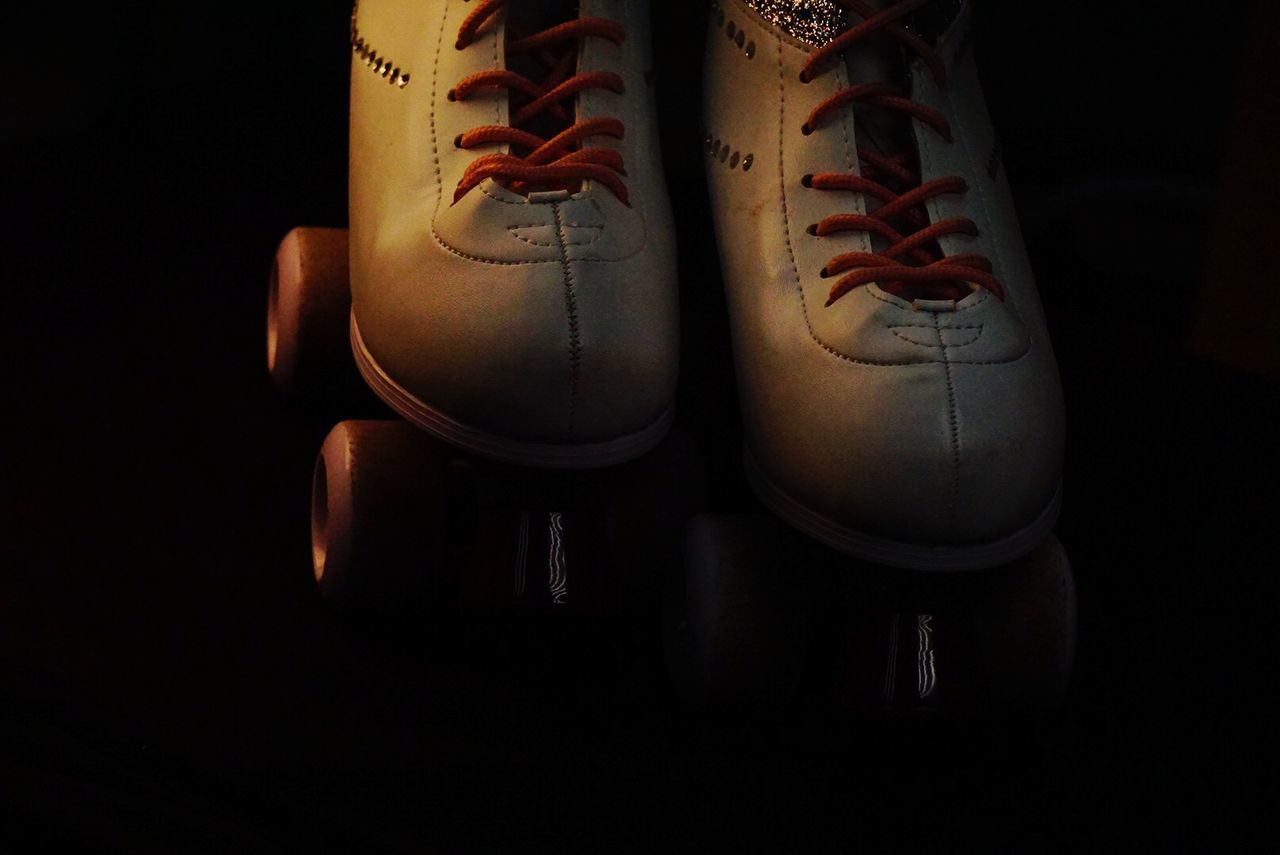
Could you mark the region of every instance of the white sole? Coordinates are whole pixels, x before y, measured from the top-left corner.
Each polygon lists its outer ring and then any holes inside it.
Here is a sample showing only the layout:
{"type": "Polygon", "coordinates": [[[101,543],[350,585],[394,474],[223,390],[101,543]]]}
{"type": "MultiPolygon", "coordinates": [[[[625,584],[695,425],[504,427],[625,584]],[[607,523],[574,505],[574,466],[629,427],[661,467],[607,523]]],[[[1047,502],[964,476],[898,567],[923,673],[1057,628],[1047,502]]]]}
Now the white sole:
{"type": "Polygon", "coordinates": [[[365,347],[353,314],[351,318],[350,331],[352,349],[359,372],[372,391],[406,421],[448,443],[473,454],[500,462],[539,468],[560,469],[582,469],[606,467],[623,463],[640,456],[654,447],[665,437],[674,419],[674,403],[654,423],[639,432],[603,442],[578,444],[530,443],[467,426],[433,408],[401,387],[384,372],[365,347]]]}
{"type": "Polygon", "coordinates": [[[744,448],[744,466],[748,480],[759,499],[774,513],[796,529],[840,551],[874,563],[913,570],[943,572],[987,569],[1011,562],[1031,552],[1049,535],[1057,521],[1062,501],[1062,486],[1060,482],[1053,498],[1032,523],[1007,537],[985,543],[958,545],[932,545],[893,540],[863,533],[837,523],[809,509],[773,484],[755,462],[750,450],[744,448]]]}

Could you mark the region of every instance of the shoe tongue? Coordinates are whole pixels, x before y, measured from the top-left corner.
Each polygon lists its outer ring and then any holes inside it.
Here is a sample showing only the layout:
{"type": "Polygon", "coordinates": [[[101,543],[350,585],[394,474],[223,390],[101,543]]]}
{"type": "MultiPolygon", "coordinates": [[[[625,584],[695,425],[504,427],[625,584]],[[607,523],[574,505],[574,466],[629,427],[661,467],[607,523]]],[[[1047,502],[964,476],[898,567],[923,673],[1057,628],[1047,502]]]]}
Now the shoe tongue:
{"type": "MultiPolygon", "coordinates": [[[[868,35],[846,52],[844,63],[850,84],[886,83],[899,87],[907,95],[907,64],[902,46],[882,30],[868,35]]],[[[886,156],[902,152],[913,144],[912,129],[909,121],[902,113],[858,104],[854,110],[859,145],[866,146],[886,156]]],[[[867,0],[868,5],[879,11],[893,4],[894,0],[867,0]]],[[[848,12],[848,22],[851,26],[862,20],[855,11],[848,12]]]]}
{"type": "MultiPolygon", "coordinates": [[[[844,65],[850,84],[887,83],[900,89],[904,97],[910,97],[909,64],[912,53],[883,29],[869,34],[845,52],[844,65]]],[[[908,151],[916,153],[904,166],[918,173],[918,150],[911,119],[902,112],[858,103],[854,108],[857,146],[890,158],[908,151]]],[[[905,299],[932,298],[958,299],[963,296],[963,287],[955,283],[910,284],[880,282],[881,287],[905,299]]],[[[900,23],[929,40],[935,33],[921,32],[918,26],[925,19],[916,17],[932,8],[948,5],[936,1],[900,23]]],[[[875,180],[899,192],[909,189],[888,176],[874,176],[875,180]]],[[[877,233],[871,236],[873,251],[884,252],[891,243],[877,233]]],[[[868,6],[877,13],[894,4],[897,0],[865,0],[868,6]]],[[[865,195],[866,210],[870,213],[881,207],[881,202],[865,195]]],[[[849,10],[847,25],[852,26],[864,19],[856,12],[849,10]]],[[[910,228],[904,218],[898,216],[893,224],[900,229],[910,228]]],[[[939,255],[941,249],[932,243],[926,248],[939,255]]]]}
{"type": "MultiPolygon", "coordinates": [[[[907,91],[907,63],[902,46],[882,30],[869,34],[845,52],[844,65],[850,85],[888,83],[907,91]]],[[[857,147],[873,150],[887,158],[913,149],[915,143],[910,118],[899,112],[859,103],[853,107],[857,147]]],[[[887,239],[873,234],[872,243],[875,251],[883,251],[888,245],[887,239]]],[[[868,5],[879,11],[892,4],[895,0],[868,0],[868,5]]],[[[879,201],[869,196],[864,198],[868,214],[882,207],[879,201]]],[[[863,20],[857,13],[849,10],[847,26],[851,26],[863,20]]],[[[883,176],[875,176],[877,180],[895,190],[905,190],[883,176]]]]}
{"type": "MultiPolygon", "coordinates": [[[[523,0],[509,4],[507,12],[507,28],[508,40],[526,37],[577,18],[579,14],[579,0],[523,0]]],[[[548,49],[507,57],[507,68],[539,84],[544,82],[549,72],[543,60],[549,55],[558,56],[564,50],[577,50],[571,42],[548,49]]],[[[558,121],[550,113],[543,113],[524,128],[547,139],[565,129],[572,122],[558,121]]],[[[527,103],[527,96],[513,96],[513,113],[517,104],[527,103]]],[[[575,73],[571,67],[569,74],[575,73]]]]}
{"type": "Polygon", "coordinates": [[[578,17],[579,0],[523,0],[508,6],[508,25],[515,27],[518,32],[527,34],[540,31],[578,17]]]}

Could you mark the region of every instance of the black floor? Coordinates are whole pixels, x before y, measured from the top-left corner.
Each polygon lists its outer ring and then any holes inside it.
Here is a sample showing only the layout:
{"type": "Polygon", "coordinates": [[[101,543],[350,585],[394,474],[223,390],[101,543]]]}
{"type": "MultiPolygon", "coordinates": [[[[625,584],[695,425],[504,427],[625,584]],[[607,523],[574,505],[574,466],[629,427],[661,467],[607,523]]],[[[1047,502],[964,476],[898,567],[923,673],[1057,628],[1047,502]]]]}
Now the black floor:
{"type": "MultiPolygon", "coordinates": [[[[122,22],[103,13],[64,45],[80,59],[34,75],[3,142],[5,436],[0,581],[0,849],[144,852],[506,851],[564,846],[599,851],[836,851],[857,845],[1034,850],[1121,844],[1167,850],[1262,843],[1272,823],[1276,581],[1269,543],[1276,510],[1278,384],[1190,357],[1185,349],[1215,196],[1244,17],[1216,21],[1082,2],[1029,22],[1014,3],[986,2],[979,55],[1064,374],[1070,415],[1065,507],[1058,531],[1075,564],[1082,616],[1077,674],[1063,711],[1035,741],[982,730],[943,740],[835,722],[815,731],[796,717],[746,746],[714,747],[690,737],[672,710],[654,645],[580,645],[571,634],[481,623],[383,631],[343,622],[319,599],[309,572],[307,507],[312,457],[328,426],[293,415],[278,399],[261,364],[265,276],[276,241],[293,225],[345,222],[346,3],[192,9],[122,22]]],[[[659,65],[668,159],[681,227],[685,357],[680,419],[706,452],[720,505],[751,506],[738,467],[732,365],[700,171],[696,92],[702,12],[664,3],[671,57],[659,65]]],[[[1258,300],[1274,300],[1277,268],[1259,272],[1258,300]]]]}

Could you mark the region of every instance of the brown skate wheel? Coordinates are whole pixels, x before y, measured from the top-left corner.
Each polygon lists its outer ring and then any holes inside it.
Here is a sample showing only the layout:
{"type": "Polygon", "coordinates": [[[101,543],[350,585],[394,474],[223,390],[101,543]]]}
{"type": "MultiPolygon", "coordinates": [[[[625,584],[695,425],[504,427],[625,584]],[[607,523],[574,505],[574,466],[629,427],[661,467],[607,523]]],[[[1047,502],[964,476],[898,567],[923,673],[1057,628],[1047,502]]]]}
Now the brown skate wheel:
{"type": "Polygon", "coordinates": [[[785,708],[796,696],[806,659],[808,632],[803,561],[788,555],[779,529],[770,519],[755,516],[699,515],[688,524],[684,546],[684,572],[669,577],[664,633],[667,662],[677,696],[688,709],[701,718],[731,726],[762,724],[785,708]]]}
{"type": "Polygon", "coordinates": [[[350,292],[348,282],[347,230],[328,228],[295,228],[285,237],[278,248],[269,283],[267,322],[267,366],[277,387],[291,399],[313,401],[327,398],[345,399],[363,389],[352,359],[349,341],[350,292]]]}
{"type": "Polygon", "coordinates": [[[312,497],[312,552],[315,577],[324,596],[338,605],[362,612],[383,613],[415,612],[437,606],[444,583],[446,544],[446,460],[444,448],[430,438],[401,421],[345,421],[332,428],[316,460],[312,497]]]}
{"type": "Polygon", "coordinates": [[[1051,535],[1027,556],[993,572],[978,612],[978,625],[983,628],[983,643],[994,703],[1008,714],[1021,717],[1046,715],[1056,710],[1065,695],[1073,667],[1076,638],[1076,598],[1074,580],[1067,554],[1055,535],[1051,535]]]}

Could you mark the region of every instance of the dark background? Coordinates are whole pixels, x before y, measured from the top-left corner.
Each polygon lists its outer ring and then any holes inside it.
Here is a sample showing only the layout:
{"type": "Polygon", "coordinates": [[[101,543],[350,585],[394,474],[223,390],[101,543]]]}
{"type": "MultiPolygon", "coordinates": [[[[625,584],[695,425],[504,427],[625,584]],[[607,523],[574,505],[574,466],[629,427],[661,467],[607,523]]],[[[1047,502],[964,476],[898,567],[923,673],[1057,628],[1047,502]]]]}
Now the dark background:
{"type": "MultiPolygon", "coordinates": [[[[203,1],[128,9],[110,3],[19,26],[6,54],[2,151],[5,435],[0,581],[0,848],[132,851],[501,851],[562,845],[606,851],[779,851],[913,840],[951,847],[1038,849],[1107,844],[1171,849],[1272,839],[1274,788],[1275,558],[1277,382],[1262,351],[1219,363],[1196,331],[1205,312],[1228,307],[1227,330],[1275,310],[1280,268],[1267,244],[1276,192],[1276,34],[1243,3],[1184,10],[1176,4],[983,1],[976,49],[1063,371],[1069,410],[1066,502],[1058,532],[1075,564],[1081,607],[1078,670],[1064,709],[1032,748],[973,734],[925,747],[855,725],[713,749],[687,737],[672,712],[654,651],[579,650],[571,641],[480,626],[381,632],[342,621],[318,597],[308,568],[307,509],[311,459],[327,427],[288,411],[271,387],[262,359],[265,278],[277,240],[295,224],[344,224],[349,4],[343,0],[229,4],[203,1]]],[[[685,357],[679,419],[705,449],[719,500],[744,504],[727,333],[701,172],[698,78],[705,19],[702,3],[657,2],[664,143],[681,232],[685,357]]]]}

